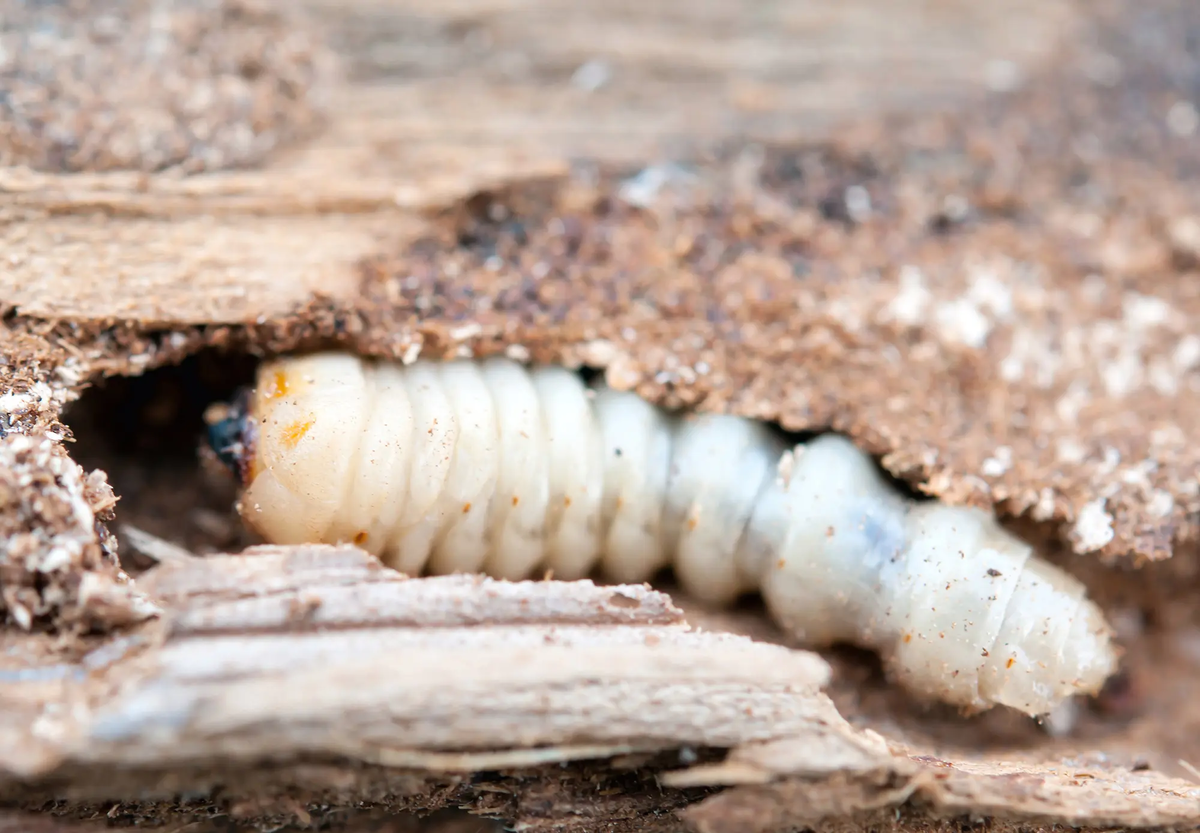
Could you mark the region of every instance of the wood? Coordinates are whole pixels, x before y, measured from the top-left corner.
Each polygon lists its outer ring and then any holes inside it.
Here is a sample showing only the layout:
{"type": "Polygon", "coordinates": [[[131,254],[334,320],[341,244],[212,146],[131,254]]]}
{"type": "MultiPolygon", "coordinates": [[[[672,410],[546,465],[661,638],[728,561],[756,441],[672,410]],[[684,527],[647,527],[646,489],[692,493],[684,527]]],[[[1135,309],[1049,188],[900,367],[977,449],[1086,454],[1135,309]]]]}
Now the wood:
{"type": "MultiPolygon", "coordinates": [[[[1175,557],[1136,601],[1163,614],[1165,644],[1135,640],[1129,664],[1150,681],[1152,713],[1070,745],[1022,725],[1019,744],[996,742],[987,725],[923,713],[814,655],[768,643],[780,637],[758,620],[754,640],[690,626],[668,597],[642,587],[398,578],[353,549],[267,549],[200,559],[150,543],[148,555],[170,553],[121,603],[113,581],[77,606],[105,626],[157,611],[152,620],[105,635],[3,633],[0,675],[0,827],[60,833],[147,823],[222,829],[212,816],[267,828],[376,829],[378,814],[463,807],[522,830],[613,831],[954,830],[980,817],[994,830],[1200,828],[1200,789],[1186,779],[1197,713],[1184,643],[1194,603],[1156,607],[1157,581],[1187,595],[1190,561],[1175,557]],[[1115,750],[1108,760],[1080,753],[1091,744],[1115,750]]],[[[322,133],[276,150],[257,168],[195,174],[0,169],[0,389],[5,462],[32,436],[41,459],[67,461],[67,473],[33,496],[19,491],[26,471],[7,466],[4,498],[24,510],[55,490],[76,501],[85,483],[59,442],[61,410],[99,373],[139,374],[212,345],[262,350],[336,332],[327,311],[342,303],[381,313],[373,325],[398,339],[365,261],[396,256],[481,188],[525,189],[610,165],[629,172],[744,140],[812,144],[832,135],[848,160],[862,144],[855,126],[920,113],[903,154],[890,156],[892,133],[868,133],[891,200],[920,207],[963,194],[979,199],[979,232],[915,235],[893,216],[864,232],[871,257],[924,259],[933,300],[959,310],[971,258],[1038,268],[1067,287],[1061,306],[1078,314],[1071,258],[1148,290],[1161,280],[1185,324],[1198,249],[1187,216],[1194,161],[1165,154],[1156,176],[1145,176],[1143,151],[1088,171],[1130,205],[1091,215],[1056,167],[1026,193],[1006,130],[1049,136],[1042,164],[1068,130],[1042,119],[1081,89],[1039,84],[1061,55],[1087,40],[1087,16],[1130,12],[1118,3],[937,0],[766,3],[568,0],[307,0],[303,5],[343,63],[322,133]],[[926,180],[917,148],[954,132],[937,112],[978,113],[926,180]],[[989,120],[994,95],[1030,78],[1035,91],[1010,119],[989,120]],[[1121,225],[1133,205],[1153,207],[1144,225],[1121,225]],[[1111,220],[1112,234],[1097,242],[1083,232],[1111,220]]],[[[819,367],[855,322],[891,309],[868,257],[851,247],[840,220],[788,209],[783,188],[755,192],[754,224],[793,220],[848,271],[820,301],[840,323],[782,329],[815,345],[801,375],[829,374],[822,397],[772,388],[762,367],[785,365],[781,334],[747,323],[738,342],[760,352],[739,408],[770,417],[825,407],[823,420],[857,432],[900,474],[952,460],[924,485],[963,498],[978,486],[993,504],[1038,505],[1052,480],[1028,454],[1004,460],[980,420],[964,420],[983,436],[896,424],[906,390],[945,384],[963,399],[922,397],[946,414],[987,399],[994,423],[1011,428],[1012,402],[1034,397],[1029,386],[1004,399],[989,362],[933,340],[917,345],[959,363],[895,370],[889,357],[908,336],[819,367]],[[1010,465],[999,482],[975,474],[1010,465]],[[867,381],[849,400],[851,372],[867,381]]],[[[1189,433],[1161,431],[1175,458],[1163,481],[1119,505],[1115,537],[1163,557],[1172,534],[1195,527],[1189,433]],[[1156,495],[1174,496],[1177,518],[1143,524],[1156,495]]],[[[700,318],[676,331],[636,310],[613,327],[638,326],[648,379],[687,337],[717,332],[700,318]]],[[[1077,505],[1114,488],[1133,492],[1142,458],[1127,452],[1128,470],[1103,469],[1099,450],[1075,478],[1077,505]]],[[[633,224],[617,228],[657,258],[705,225],[686,215],[659,240],[633,224]]],[[[33,555],[77,537],[99,552],[107,519],[93,505],[33,555]]],[[[1111,96],[1117,116],[1158,105],[1155,83],[1136,76],[1111,96]]],[[[1152,420],[1117,401],[1110,418],[1098,404],[1094,427],[1142,438],[1152,420]]],[[[734,264],[756,280],[781,265],[765,255],[734,264]]],[[[1014,332],[1037,346],[1053,325],[1021,320],[1014,332]]],[[[759,159],[751,152],[725,172],[736,183],[759,159]]],[[[124,494],[116,523],[138,516],[137,497],[124,494]]],[[[1127,575],[1116,574],[1108,599],[1126,604],[1127,575]]],[[[1088,128],[1109,138],[1109,110],[1099,109],[1088,128]]],[[[787,304],[807,285],[784,269],[787,304]]],[[[1099,59],[1094,81],[1103,85],[1112,68],[1099,59]]],[[[1138,396],[1155,418],[1170,410],[1138,396]]],[[[581,339],[549,329],[542,341],[581,339]]],[[[1191,427],[1185,398],[1171,400],[1191,427]]],[[[113,459],[113,472],[145,461],[113,459]]]]}
{"type": "MultiPolygon", "coordinates": [[[[982,807],[1017,818],[1068,818],[1073,824],[1146,826],[1200,822],[1200,790],[1153,773],[1130,773],[1097,764],[1033,768],[999,760],[974,763],[921,757],[848,724],[821,690],[829,680],[829,666],[814,654],[691,627],[666,595],[643,586],[598,586],[589,581],[507,583],[474,576],[410,579],[397,574],[356,548],[256,547],[241,555],[172,560],[143,575],[138,587],[166,611],[163,617],[70,660],[35,667],[10,655],[24,670],[0,684],[4,719],[0,747],[0,799],[33,804],[54,793],[87,804],[116,801],[133,809],[151,797],[206,791],[213,778],[249,773],[222,788],[225,802],[252,801],[267,784],[325,785],[341,771],[340,795],[429,807],[481,803],[472,781],[480,772],[537,773],[555,765],[585,767],[606,761],[620,772],[620,759],[642,761],[694,830],[737,831],[753,807],[769,807],[752,828],[766,830],[912,802],[951,814],[982,807]],[[346,777],[366,765],[390,773],[382,795],[371,777],[346,777]],[[1082,803],[1076,787],[1082,778],[1092,785],[1082,803]],[[705,800],[706,787],[734,787],[705,800]],[[722,763],[710,760],[721,749],[732,750],[722,763]]],[[[590,776],[568,768],[555,801],[569,802],[590,776]]],[[[615,796],[637,795],[614,782],[615,796]]]]}
{"type": "Polygon", "coordinates": [[[939,106],[974,92],[987,78],[989,61],[1005,60],[1032,67],[1044,60],[1073,21],[1069,2],[1021,0],[1013,13],[957,1],[928,7],[924,0],[904,0],[881,17],[874,2],[769,4],[748,8],[715,0],[688,4],[686,14],[668,0],[645,3],[566,2],[452,3],[311,0],[306,6],[341,57],[350,83],[331,92],[325,131],[311,141],[276,153],[260,171],[206,173],[184,179],[123,172],[60,174],[0,168],[0,242],[9,264],[0,277],[0,299],[26,316],[141,319],[153,325],[230,323],[285,313],[317,289],[334,298],[350,298],[358,287],[357,260],[417,233],[411,210],[438,207],[488,184],[563,172],[570,158],[636,163],[741,134],[813,137],[853,115],[904,105],[939,106]],[[587,61],[604,63],[612,81],[590,94],[569,79],[587,61]],[[64,294],[41,277],[69,273],[74,289],[64,294]],[[93,223],[96,213],[127,218],[115,228],[93,223]],[[473,44],[491,44],[482,62],[473,44]]]}

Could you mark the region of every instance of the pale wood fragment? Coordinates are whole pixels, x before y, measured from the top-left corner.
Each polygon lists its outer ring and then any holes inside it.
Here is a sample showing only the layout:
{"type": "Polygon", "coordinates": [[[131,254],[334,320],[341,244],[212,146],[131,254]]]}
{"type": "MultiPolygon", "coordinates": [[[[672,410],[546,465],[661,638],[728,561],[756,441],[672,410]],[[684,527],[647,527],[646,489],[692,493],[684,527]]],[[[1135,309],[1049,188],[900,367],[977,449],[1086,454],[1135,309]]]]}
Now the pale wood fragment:
{"type": "Polygon", "coordinates": [[[779,830],[829,817],[868,811],[909,801],[940,817],[973,814],[1023,821],[1062,822],[1082,827],[1119,827],[1123,828],[1190,827],[1200,825],[1200,787],[1155,771],[1135,771],[1106,762],[1102,757],[1043,761],[996,757],[980,760],[923,755],[894,746],[895,759],[888,768],[875,768],[851,779],[854,761],[832,780],[814,781],[813,751],[805,740],[787,739],[742,745],[721,762],[663,775],[662,782],[671,786],[729,785],[734,787],[682,811],[694,829],[708,833],[779,830]]]}
{"type": "Polygon", "coordinates": [[[682,747],[733,747],[749,741],[799,735],[826,749],[833,764],[872,755],[885,765],[889,754],[846,724],[820,689],[828,680],[829,667],[815,655],[730,635],[693,630],[665,595],[640,586],[601,587],[590,582],[500,582],[470,575],[408,580],[353,547],[256,547],[242,555],[176,560],[152,569],[139,586],[166,610],[158,642],[113,657],[103,672],[104,696],[93,696],[85,713],[42,714],[41,734],[58,739],[56,757],[31,767],[14,766],[25,777],[45,776],[62,767],[172,767],[212,760],[284,760],[312,754],[332,754],[361,761],[439,771],[531,764],[682,747]]]}
{"type": "MultiPolygon", "coordinates": [[[[615,774],[675,749],[681,762],[706,750],[729,750],[721,761],[657,772],[657,781],[688,829],[713,833],[782,830],[909,805],[939,817],[985,811],[1016,824],[1068,819],[1075,825],[1135,828],[1200,824],[1200,789],[1153,772],[1133,772],[1094,761],[955,760],[928,757],[848,725],[822,691],[830,668],[815,654],[689,626],[668,596],[644,586],[605,587],[589,582],[502,582],[470,575],[415,579],[399,575],[355,547],[254,547],[241,554],[171,560],[149,571],[138,587],[164,609],[163,617],[123,636],[107,638],[81,657],[54,659],[50,643],[10,645],[0,675],[0,801],[49,789],[77,799],[123,801],[193,790],[206,795],[221,771],[254,774],[243,789],[228,794],[249,801],[255,790],[333,782],[341,799],[402,795],[407,806],[445,806],[482,772],[528,772],[527,788],[536,791],[552,765],[602,767],[615,774]],[[725,788],[705,799],[700,789],[725,788]]],[[[576,806],[581,785],[564,769],[562,806],[576,806]]],[[[556,812],[517,805],[516,816],[556,812]]],[[[596,829],[580,818],[573,830],[596,829]]]]}

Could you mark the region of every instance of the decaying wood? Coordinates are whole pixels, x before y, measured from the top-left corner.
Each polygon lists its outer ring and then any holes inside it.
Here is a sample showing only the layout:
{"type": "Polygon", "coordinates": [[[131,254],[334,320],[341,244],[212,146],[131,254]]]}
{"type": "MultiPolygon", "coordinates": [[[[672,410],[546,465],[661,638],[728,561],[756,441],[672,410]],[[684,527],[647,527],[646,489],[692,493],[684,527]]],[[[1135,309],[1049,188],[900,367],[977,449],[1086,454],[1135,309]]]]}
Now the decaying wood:
{"type": "Polygon", "coordinates": [[[0,302],[35,317],[139,320],[173,326],[233,323],[286,314],[318,290],[333,298],[353,299],[358,281],[356,262],[388,242],[414,234],[412,208],[440,207],[477,189],[566,170],[568,159],[584,157],[638,164],[757,128],[755,134],[818,135],[852,114],[883,111],[898,105],[929,107],[971,95],[987,79],[989,62],[1006,61],[1017,68],[1041,64],[1078,20],[1069,3],[1021,0],[1014,14],[959,1],[930,16],[918,0],[896,4],[881,26],[874,2],[765,6],[750,15],[722,0],[689,4],[686,15],[670,3],[624,4],[616,14],[609,3],[393,3],[311,0],[303,4],[338,50],[352,81],[329,92],[324,133],[250,171],[217,171],[182,179],[123,171],[59,174],[0,168],[3,216],[0,243],[10,260],[0,279],[0,302]],[[611,77],[593,91],[570,82],[572,73],[591,60],[611,77]],[[70,292],[43,278],[61,271],[72,274],[70,292]],[[93,211],[123,218],[117,225],[96,226],[93,211]],[[480,57],[464,30],[494,46],[480,57]],[[902,45],[939,43],[937,50],[902,45]]]}
{"type": "Polygon", "coordinates": [[[804,758],[807,751],[788,740],[733,750],[728,763],[712,765],[693,776],[665,781],[670,784],[744,783],[681,811],[692,828],[709,833],[768,832],[815,824],[824,819],[892,807],[908,802],[935,817],[953,818],[967,815],[1036,823],[1063,823],[1081,827],[1133,829],[1143,827],[1191,828],[1199,823],[1200,786],[1118,767],[1101,759],[1020,764],[1004,760],[947,760],[919,754],[908,759],[920,767],[904,779],[882,769],[874,772],[875,779],[835,777],[837,786],[784,776],[804,758]],[[780,747],[786,752],[787,763],[780,767],[780,747]]]}
{"type": "Polygon", "coordinates": [[[346,800],[428,808],[461,804],[491,812],[477,773],[500,772],[486,781],[512,797],[503,810],[518,820],[533,812],[519,796],[538,787],[529,777],[559,765],[562,794],[546,800],[568,802],[590,779],[627,800],[642,788],[620,781],[632,765],[656,778],[669,805],[689,808],[674,822],[701,831],[768,830],[906,804],[952,815],[983,808],[1000,818],[1068,820],[1078,825],[1143,827],[1200,822],[1200,789],[1156,774],[1106,769],[1096,762],[1026,765],[934,759],[849,725],[821,690],[828,683],[829,665],[812,653],[691,627],[666,595],[643,586],[600,586],[588,581],[507,583],[474,576],[411,579],[387,569],[357,548],[255,547],[242,554],[180,559],[153,568],[138,587],[165,610],[162,618],[97,646],[76,658],[4,676],[0,797],[17,802],[59,794],[83,805],[114,801],[129,807],[186,793],[257,819],[288,810],[253,802],[267,784],[305,784],[312,794],[298,805],[301,813],[315,816],[330,789],[346,800]],[[751,807],[758,822],[742,828],[751,807]]]}
{"type": "MultiPolygon", "coordinates": [[[[732,747],[744,742],[799,734],[828,745],[840,768],[879,764],[883,742],[854,733],[820,692],[829,670],[817,656],[732,636],[691,630],[665,596],[641,587],[600,588],[588,582],[506,583],[465,576],[408,581],[356,550],[316,547],[293,551],[265,551],[165,565],[151,572],[140,585],[166,608],[164,641],[113,663],[103,675],[122,692],[118,700],[92,702],[86,719],[49,720],[58,751],[54,767],[170,766],[206,759],[248,760],[322,753],[435,771],[469,771],[686,746],[732,747]]],[[[7,769],[27,778],[47,776],[48,759],[30,771],[19,758],[6,760],[7,769]]]]}
{"type": "Polygon", "coordinates": [[[728,748],[752,741],[796,736],[813,753],[812,774],[867,771],[893,765],[883,739],[851,729],[821,692],[829,667],[817,656],[726,634],[693,631],[666,596],[641,586],[601,587],[588,582],[505,583],[469,576],[409,580],[353,548],[312,547],[293,550],[262,548],[240,555],[171,562],[145,575],[140,588],[166,609],[162,620],[84,655],[73,667],[60,669],[58,701],[79,704],[64,711],[11,683],[5,695],[8,722],[25,723],[25,742],[10,737],[2,749],[9,800],[42,783],[57,783],[75,797],[134,801],[144,787],[121,773],[185,771],[217,761],[234,769],[266,760],[282,762],[324,757],[417,771],[424,778],[672,750],[728,748]],[[89,678],[76,680],[75,670],[93,669],[89,678]]]}
{"type": "MultiPolygon", "coordinates": [[[[6,803],[73,818],[0,816],[0,823],[55,832],[168,821],[201,832],[211,815],[274,829],[377,829],[352,813],[464,807],[533,830],[624,831],[955,830],[980,817],[993,829],[1200,827],[1200,799],[1186,764],[1200,756],[1194,591],[1198,552],[1195,316],[1200,249],[1194,84],[1200,16],[1187,0],[785,4],[565,2],[305,2],[348,73],[330,97],[324,132],[290,147],[179,148],[168,130],[141,159],[95,143],[73,159],[109,170],[61,172],[55,148],[0,147],[44,168],[0,167],[0,530],[24,549],[3,563],[5,613],[16,625],[113,626],[161,614],[106,635],[0,634],[0,764],[6,803]],[[987,724],[919,712],[855,665],[689,627],[666,598],[643,588],[399,579],[350,550],[261,551],[200,561],[181,555],[128,585],[112,557],[125,523],[160,532],[185,527],[213,553],[230,545],[196,521],[202,477],[189,465],[61,441],[101,399],[65,411],[99,375],[148,373],[210,348],[281,351],[322,339],[389,356],[515,350],[541,360],[591,364],[652,399],[773,418],[791,429],[842,429],[923,490],[1036,520],[1033,536],[1086,579],[1122,626],[1128,678],[1082,714],[1079,737],[1051,738],[1028,724],[997,742],[987,724]],[[655,202],[677,172],[694,191],[655,202]],[[1110,574],[1099,557],[1157,568],[1110,574]],[[183,170],[152,174],[166,152],[183,170]],[[261,157],[256,169],[220,169],[261,157]]],[[[205,55],[226,72],[224,45],[202,18],[205,55]]],[[[268,62],[252,87],[270,93],[290,65],[268,62]]],[[[236,124],[235,95],[197,118],[236,124]]],[[[118,432],[153,436],[160,424],[134,413],[118,432]]],[[[55,30],[83,48],[105,24],[55,30]]],[[[143,17],[120,38],[125,57],[138,57],[143,17]]],[[[181,9],[240,9],[242,0],[203,0],[181,9]]],[[[294,130],[311,126],[304,95],[294,130]]],[[[154,4],[107,2],[124,14],[154,4]]],[[[165,86],[145,99],[173,106],[165,86]]],[[[255,16],[240,37],[263,37],[255,16]]]]}

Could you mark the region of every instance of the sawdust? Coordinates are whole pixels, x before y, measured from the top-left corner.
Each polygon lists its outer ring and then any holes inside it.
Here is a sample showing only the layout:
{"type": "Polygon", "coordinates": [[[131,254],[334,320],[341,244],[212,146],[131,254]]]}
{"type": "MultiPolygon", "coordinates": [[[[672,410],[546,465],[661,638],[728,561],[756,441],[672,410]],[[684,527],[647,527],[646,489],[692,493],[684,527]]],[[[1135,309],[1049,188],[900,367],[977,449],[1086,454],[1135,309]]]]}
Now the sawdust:
{"type": "Polygon", "coordinates": [[[68,457],[58,437],[11,435],[0,439],[0,538],[6,543],[0,565],[0,593],[6,618],[25,631],[50,622],[59,627],[109,630],[139,621],[157,613],[157,607],[139,593],[117,565],[115,540],[104,522],[112,520],[116,500],[103,472],[97,470],[85,475],[81,467],[68,457]]]}
{"type": "Polygon", "coordinates": [[[324,342],[397,358],[506,351],[520,357],[606,366],[610,381],[668,405],[692,405],[774,420],[791,430],[841,429],[883,460],[890,472],[945,500],[995,506],[1004,517],[1025,517],[1052,528],[1074,552],[1112,560],[1193,560],[1200,508],[1200,449],[1189,415],[1200,401],[1200,345],[1189,324],[1200,311],[1200,284],[1185,233],[1200,212],[1194,186],[1200,165],[1166,114],[1188,95],[1186,67],[1199,62],[1185,36],[1200,25],[1187,3],[1160,3],[1153,12],[1131,13],[1067,55],[1058,69],[958,114],[862,123],[829,142],[797,146],[730,146],[684,165],[613,171],[581,165],[572,178],[535,181],[479,194],[439,220],[423,238],[365,260],[359,291],[307,302],[295,311],[249,324],[147,334],[136,321],[73,322],[53,330],[106,372],[143,372],[209,344],[275,351],[324,342]],[[1120,66],[1117,79],[1096,67],[1120,66]],[[1138,40],[1163,40],[1149,51],[1138,40]]]}
{"type": "Polygon", "coordinates": [[[53,171],[99,171],[123,169],[150,172],[173,168],[188,174],[257,164],[278,146],[312,133],[320,119],[321,97],[333,71],[331,54],[315,35],[289,16],[256,0],[195,0],[166,4],[143,0],[76,0],[64,3],[33,3],[5,0],[0,10],[0,163],[53,171]]]}
{"type": "Polygon", "coordinates": [[[347,341],[363,350],[401,357],[499,352],[606,366],[610,383],[663,403],[734,412],[780,422],[788,430],[843,430],[877,455],[893,473],[946,500],[996,506],[1002,515],[1054,526],[1075,553],[1135,561],[1165,559],[1200,533],[1200,444],[1191,415],[1200,404],[1200,344],[1191,324],[1200,316],[1200,273],[1181,241],[1200,215],[1195,137],[1167,118],[1191,93],[1188,68],[1200,66],[1191,33],[1200,27],[1194,6],[1164,2],[1121,19],[1119,31],[1102,31],[1055,71],[965,114],[864,124],[827,144],[802,147],[732,146],[686,168],[675,164],[617,173],[582,169],[569,185],[537,183],[479,195],[446,216],[437,230],[394,256],[368,262],[357,312],[340,323],[347,341]],[[1120,66],[1119,79],[1097,74],[1097,64],[1120,66]]]}
{"type": "Polygon", "coordinates": [[[0,616],[24,630],[49,626],[65,630],[111,629],[152,616],[156,608],[134,589],[118,565],[116,538],[105,523],[112,520],[117,500],[103,470],[86,471],[69,456],[62,442],[69,433],[59,420],[62,407],[78,396],[83,375],[78,360],[55,349],[35,335],[8,338],[0,362],[11,375],[0,396],[0,540],[5,541],[0,563],[0,616]]]}

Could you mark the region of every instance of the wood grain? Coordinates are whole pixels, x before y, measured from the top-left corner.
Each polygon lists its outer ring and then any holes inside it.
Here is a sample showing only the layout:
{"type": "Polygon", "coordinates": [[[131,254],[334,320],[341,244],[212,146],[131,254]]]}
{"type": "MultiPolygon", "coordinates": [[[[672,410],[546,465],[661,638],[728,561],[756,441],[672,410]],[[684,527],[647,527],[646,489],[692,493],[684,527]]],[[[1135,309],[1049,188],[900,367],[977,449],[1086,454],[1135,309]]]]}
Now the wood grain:
{"type": "Polygon", "coordinates": [[[169,610],[156,635],[152,628],[83,658],[79,667],[104,668],[100,678],[61,694],[91,700],[85,716],[42,714],[37,735],[55,738],[54,751],[31,765],[9,745],[5,768],[25,778],[47,776],[60,767],[169,767],[204,760],[283,760],[318,753],[430,771],[466,771],[684,747],[732,747],[748,741],[799,735],[827,747],[838,769],[880,765],[890,758],[879,741],[852,731],[820,691],[829,669],[817,656],[726,634],[694,631],[665,596],[643,587],[600,587],[588,582],[499,582],[466,576],[411,580],[387,570],[358,550],[315,547],[292,550],[261,548],[245,554],[160,565],[142,581],[143,590],[169,610]]]}
{"type": "Polygon", "coordinates": [[[135,809],[140,801],[186,793],[212,797],[217,782],[224,806],[249,801],[256,819],[287,810],[253,803],[276,789],[309,791],[308,806],[331,802],[321,791],[335,789],[341,801],[400,801],[400,807],[478,804],[488,792],[472,792],[483,772],[501,772],[502,790],[534,789],[555,765],[564,779],[553,801],[571,805],[589,778],[610,780],[613,800],[640,801],[641,786],[619,780],[624,769],[645,766],[694,830],[739,830],[752,809],[761,831],[912,803],[952,814],[983,806],[1000,817],[1070,819],[1072,824],[1139,827],[1200,822],[1200,789],[1155,773],[1132,773],[1101,762],[1020,763],[1002,757],[974,762],[934,758],[847,724],[824,693],[830,667],[816,655],[736,635],[693,629],[666,595],[644,586],[601,586],[588,581],[507,583],[470,575],[410,580],[353,547],[254,547],[239,555],[179,558],[149,571],[138,586],[165,611],[159,620],[65,658],[31,636],[10,644],[0,676],[0,801],[36,800],[54,793],[84,804],[116,801],[135,809]]]}
{"type": "Polygon", "coordinates": [[[0,242],[9,262],[0,275],[0,300],[34,317],[131,320],[154,326],[234,323],[281,315],[319,291],[333,298],[352,298],[358,286],[357,261],[377,251],[390,249],[422,228],[414,212],[446,204],[482,186],[563,172],[571,159],[632,164],[674,155],[729,137],[812,138],[847,120],[896,109],[945,107],[984,88],[999,67],[1033,71],[1072,28],[1076,14],[1067,0],[993,8],[972,3],[906,0],[881,11],[873,0],[835,4],[770,2],[749,6],[712,0],[680,7],[666,0],[647,2],[461,2],[451,3],[312,0],[304,5],[346,64],[344,82],[329,93],[324,132],[309,142],[278,151],[257,170],[208,172],[186,178],[129,172],[56,174],[0,167],[0,242]],[[602,69],[607,81],[591,91],[572,78],[588,62],[602,69]]]}

